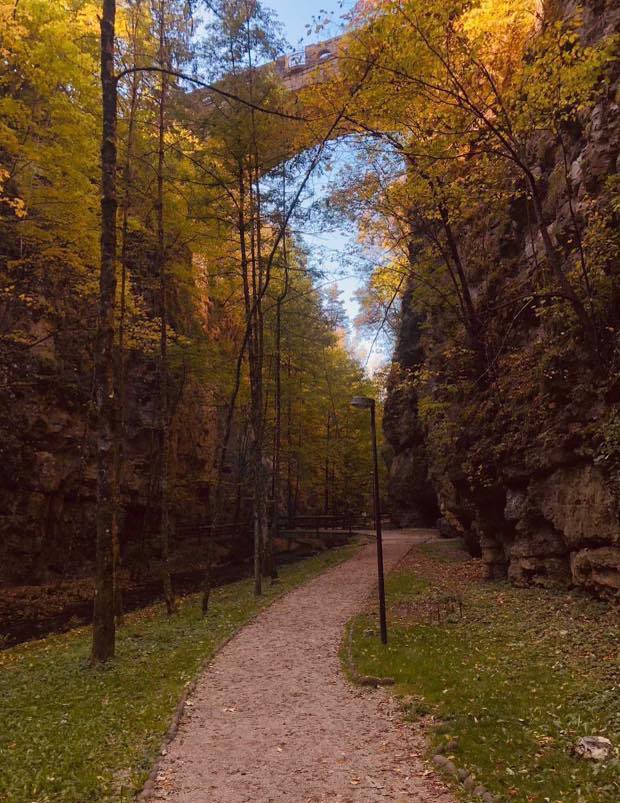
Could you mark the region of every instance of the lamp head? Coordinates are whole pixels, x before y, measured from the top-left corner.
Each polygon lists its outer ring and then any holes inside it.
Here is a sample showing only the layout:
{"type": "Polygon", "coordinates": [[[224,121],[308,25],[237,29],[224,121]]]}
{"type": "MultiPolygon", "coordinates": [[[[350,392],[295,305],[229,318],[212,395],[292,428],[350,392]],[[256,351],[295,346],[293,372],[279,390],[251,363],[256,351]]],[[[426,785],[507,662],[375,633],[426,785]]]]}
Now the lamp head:
{"type": "Polygon", "coordinates": [[[375,403],[374,399],[367,397],[359,396],[355,396],[351,401],[351,406],[356,408],[363,409],[369,409],[373,407],[375,403]]]}

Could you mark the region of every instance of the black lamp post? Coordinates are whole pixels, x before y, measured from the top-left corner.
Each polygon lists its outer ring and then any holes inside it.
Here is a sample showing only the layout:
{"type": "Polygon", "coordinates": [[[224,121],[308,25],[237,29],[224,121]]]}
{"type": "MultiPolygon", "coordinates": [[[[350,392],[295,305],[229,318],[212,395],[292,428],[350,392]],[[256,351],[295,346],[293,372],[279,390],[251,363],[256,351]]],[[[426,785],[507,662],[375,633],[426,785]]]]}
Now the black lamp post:
{"type": "Polygon", "coordinates": [[[373,486],[374,508],[376,535],[378,578],[378,586],[381,642],[386,645],[388,640],[387,633],[386,606],[385,595],[381,517],[379,485],[378,458],[376,427],[375,400],[368,397],[354,397],[351,402],[352,406],[361,409],[369,409],[371,417],[371,426],[373,457],[373,486]]]}

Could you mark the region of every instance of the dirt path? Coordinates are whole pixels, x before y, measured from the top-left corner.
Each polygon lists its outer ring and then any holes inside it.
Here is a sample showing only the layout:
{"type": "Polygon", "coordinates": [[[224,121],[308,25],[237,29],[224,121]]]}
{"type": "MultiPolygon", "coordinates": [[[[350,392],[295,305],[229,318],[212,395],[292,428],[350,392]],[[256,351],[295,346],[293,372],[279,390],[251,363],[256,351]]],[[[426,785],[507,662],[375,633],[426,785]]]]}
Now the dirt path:
{"type": "MultiPolygon", "coordinates": [[[[176,736],[160,764],[151,801],[173,801],[177,803],[246,803],[330,801],[373,803],[377,801],[454,803],[438,780],[426,774],[420,755],[424,745],[411,726],[401,723],[387,692],[355,688],[341,674],[338,653],[344,625],[361,607],[377,578],[374,547],[367,546],[354,558],[283,597],[238,634],[214,659],[188,702],[176,736]]],[[[386,568],[392,567],[423,534],[388,532],[385,539],[386,568]]]]}

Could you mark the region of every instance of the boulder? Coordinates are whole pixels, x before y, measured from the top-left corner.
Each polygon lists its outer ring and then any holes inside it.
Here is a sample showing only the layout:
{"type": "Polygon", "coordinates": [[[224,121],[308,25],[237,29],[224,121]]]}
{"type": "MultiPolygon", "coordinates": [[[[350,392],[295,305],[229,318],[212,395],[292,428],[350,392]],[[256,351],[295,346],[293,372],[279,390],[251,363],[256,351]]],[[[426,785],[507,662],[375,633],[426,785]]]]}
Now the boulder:
{"type": "Polygon", "coordinates": [[[570,583],[570,571],[568,559],[558,557],[540,557],[535,556],[516,558],[511,560],[508,571],[508,578],[515,586],[524,587],[535,585],[543,587],[567,587],[570,583]]]}

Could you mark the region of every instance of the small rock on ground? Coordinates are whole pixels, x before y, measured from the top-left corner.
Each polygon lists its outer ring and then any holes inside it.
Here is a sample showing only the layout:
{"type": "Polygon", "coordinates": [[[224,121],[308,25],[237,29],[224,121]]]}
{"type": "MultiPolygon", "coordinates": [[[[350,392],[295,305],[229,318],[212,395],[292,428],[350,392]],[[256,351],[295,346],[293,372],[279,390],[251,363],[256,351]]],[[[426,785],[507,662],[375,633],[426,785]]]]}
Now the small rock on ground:
{"type": "Polygon", "coordinates": [[[613,756],[614,752],[613,744],[608,738],[600,736],[588,736],[580,739],[574,747],[574,753],[579,757],[594,761],[605,761],[609,759],[613,756]]]}

